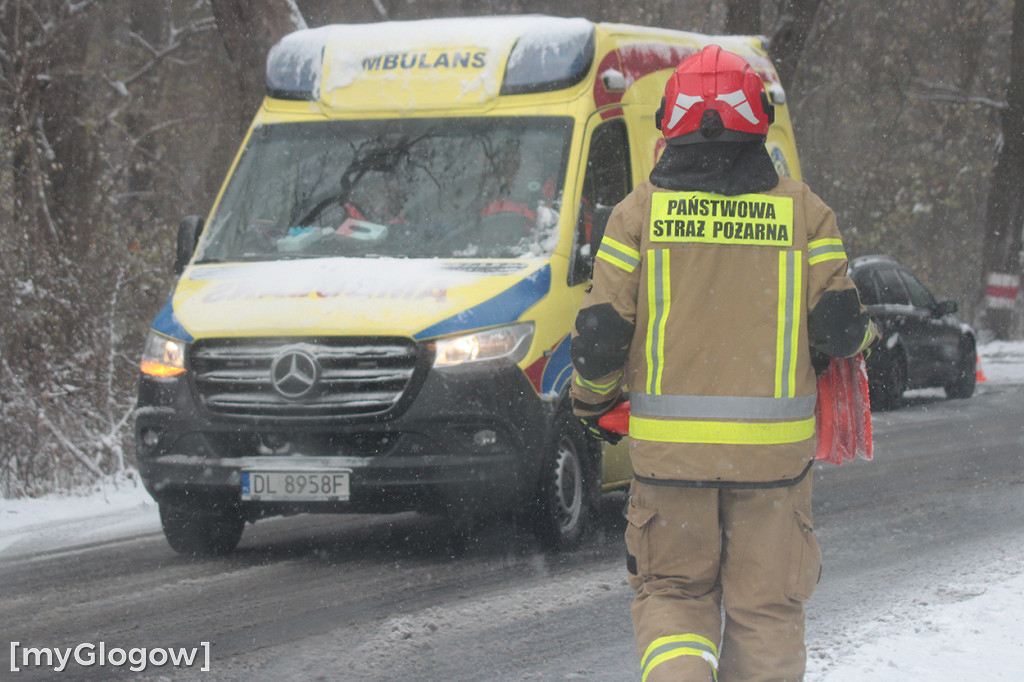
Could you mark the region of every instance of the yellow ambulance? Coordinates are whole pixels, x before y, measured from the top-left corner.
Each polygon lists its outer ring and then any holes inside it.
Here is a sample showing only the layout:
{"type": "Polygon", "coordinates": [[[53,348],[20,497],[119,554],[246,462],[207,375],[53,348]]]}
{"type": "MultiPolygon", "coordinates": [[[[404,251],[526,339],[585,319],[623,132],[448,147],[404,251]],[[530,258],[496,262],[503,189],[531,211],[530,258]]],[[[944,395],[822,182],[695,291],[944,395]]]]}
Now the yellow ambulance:
{"type": "Polygon", "coordinates": [[[482,515],[511,511],[528,520],[545,548],[571,548],[583,537],[602,492],[627,486],[631,476],[626,443],[604,448],[581,430],[567,398],[570,331],[591,272],[593,255],[612,207],[652,170],[664,142],[653,121],[669,74],[681,60],[711,42],[743,55],[763,78],[777,111],[767,144],[780,173],[799,178],[800,171],[782,86],[759,40],[541,16],[506,16],[327,26],[288,34],[267,55],[267,93],[209,215],[184,219],[179,230],[175,290],[155,319],[143,353],[136,422],[137,461],[144,483],[159,504],[165,535],[175,551],[208,555],[234,550],[247,521],[285,513],[421,511],[448,515],[455,529],[482,515]]]}

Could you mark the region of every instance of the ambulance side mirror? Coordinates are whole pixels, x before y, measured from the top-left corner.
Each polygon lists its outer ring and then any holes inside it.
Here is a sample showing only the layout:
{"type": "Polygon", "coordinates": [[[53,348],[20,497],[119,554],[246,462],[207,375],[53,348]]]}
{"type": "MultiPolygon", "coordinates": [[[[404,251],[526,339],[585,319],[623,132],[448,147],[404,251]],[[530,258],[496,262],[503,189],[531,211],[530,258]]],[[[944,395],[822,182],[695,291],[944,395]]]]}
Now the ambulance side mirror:
{"type": "Polygon", "coordinates": [[[176,276],[180,276],[191,259],[194,253],[204,225],[204,218],[197,216],[191,215],[183,218],[179,225],[177,240],[176,256],[174,266],[174,272],[176,276]]]}

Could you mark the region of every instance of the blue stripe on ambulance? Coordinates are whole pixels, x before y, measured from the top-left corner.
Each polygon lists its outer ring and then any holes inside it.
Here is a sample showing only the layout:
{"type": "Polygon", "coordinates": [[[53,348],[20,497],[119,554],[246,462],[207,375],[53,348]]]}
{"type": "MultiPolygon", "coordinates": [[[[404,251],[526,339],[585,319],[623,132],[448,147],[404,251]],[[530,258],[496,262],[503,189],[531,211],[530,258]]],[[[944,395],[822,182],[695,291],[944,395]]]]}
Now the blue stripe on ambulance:
{"type": "Polygon", "coordinates": [[[570,346],[571,338],[569,334],[562,341],[553,351],[545,367],[541,382],[541,395],[548,395],[555,393],[559,393],[571,374],[572,368],[570,356],[570,346]]]}
{"type": "Polygon", "coordinates": [[[181,324],[175,315],[172,303],[173,295],[171,296],[158,313],[152,324],[152,330],[158,333],[183,342],[190,343],[195,339],[181,324]]]}
{"type": "Polygon", "coordinates": [[[508,289],[490,299],[439,322],[413,335],[416,340],[442,336],[515,322],[523,313],[534,305],[550,292],[551,278],[550,265],[546,265],[508,289]]]}

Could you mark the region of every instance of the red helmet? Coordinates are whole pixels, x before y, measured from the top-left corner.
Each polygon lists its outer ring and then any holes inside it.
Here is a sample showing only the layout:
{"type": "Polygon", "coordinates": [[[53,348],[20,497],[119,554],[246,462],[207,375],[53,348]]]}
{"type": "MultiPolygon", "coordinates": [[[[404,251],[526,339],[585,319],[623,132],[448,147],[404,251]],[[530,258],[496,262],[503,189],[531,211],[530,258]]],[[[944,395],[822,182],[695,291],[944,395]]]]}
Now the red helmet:
{"type": "Polygon", "coordinates": [[[765,92],[762,80],[743,58],[716,45],[710,45],[681,62],[667,82],[665,96],[656,116],[656,122],[670,144],[685,144],[709,141],[738,141],[764,138],[774,118],[774,112],[765,92]]]}

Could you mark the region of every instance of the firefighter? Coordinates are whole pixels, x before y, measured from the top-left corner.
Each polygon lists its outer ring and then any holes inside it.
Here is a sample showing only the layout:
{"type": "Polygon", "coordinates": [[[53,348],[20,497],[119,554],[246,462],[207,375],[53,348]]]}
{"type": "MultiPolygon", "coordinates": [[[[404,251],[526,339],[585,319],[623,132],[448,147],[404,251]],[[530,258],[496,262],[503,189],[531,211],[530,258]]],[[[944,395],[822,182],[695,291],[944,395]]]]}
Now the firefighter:
{"type": "Polygon", "coordinates": [[[804,606],[819,578],[821,554],[812,531],[811,474],[815,444],[815,376],[811,349],[835,357],[852,356],[867,348],[877,335],[846,272],[847,259],[832,211],[804,183],[779,176],[764,144],[774,114],[760,78],[742,58],[713,45],[682,61],[669,79],[657,121],[667,145],[651,175],[614,208],[596,258],[592,283],[576,319],[571,348],[574,369],[571,390],[575,412],[596,437],[613,438],[596,421],[627,395],[631,403],[630,452],[634,474],[627,511],[626,539],[628,580],[635,593],[631,611],[644,682],[801,680],[805,671],[804,606]]]}

